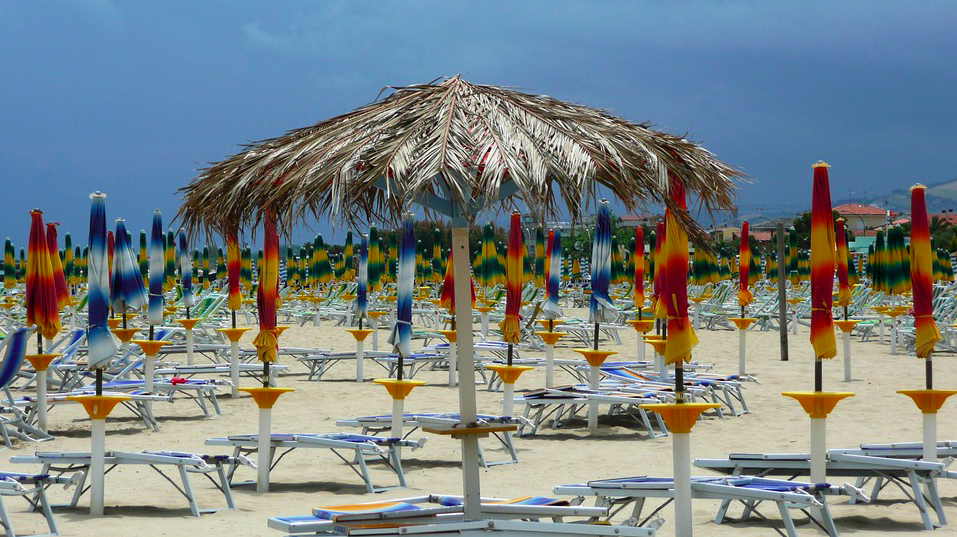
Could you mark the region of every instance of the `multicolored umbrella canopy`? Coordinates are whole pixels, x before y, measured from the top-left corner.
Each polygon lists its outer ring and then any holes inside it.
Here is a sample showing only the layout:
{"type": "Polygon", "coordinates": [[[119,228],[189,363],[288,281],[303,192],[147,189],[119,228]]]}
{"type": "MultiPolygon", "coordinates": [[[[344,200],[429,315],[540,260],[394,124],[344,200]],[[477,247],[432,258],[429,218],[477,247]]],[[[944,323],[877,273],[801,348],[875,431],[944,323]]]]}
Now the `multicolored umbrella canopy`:
{"type": "MultiPolygon", "coordinates": [[[[454,268],[451,250],[448,256],[446,267],[446,271],[443,282],[443,285],[440,297],[442,307],[447,309],[453,317],[454,323],[455,306],[454,287],[454,268]]],[[[473,307],[476,299],[474,279],[470,276],[471,301],[473,307]]]]}
{"type": "Polygon", "coordinates": [[[797,235],[795,227],[791,226],[788,233],[787,268],[788,277],[792,285],[799,285],[801,281],[799,270],[799,258],[797,240],[797,235]]]}
{"type": "Polygon", "coordinates": [[[138,261],[140,273],[143,279],[144,288],[148,287],[149,262],[148,239],[145,230],[141,230],[139,237],[139,256],[138,261]]]}
{"type": "Polygon", "coordinates": [[[398,232],[393,231],[390,235],[389,240],[389,246],[386,252],[388,259],[387,263],[388,271],[388,278],[393,282],[397,282],[398,260],[397,238],[398,232]]]}
{"type": "Polygon", "coordinates": [[[919,184],[911,187],[911,238],[910,251],[911,258],[910,269],[913,293],[913,310],[916,333],[916,353],[919,358],[927,358],[933,351],[937,342],[942,339],[933,316],[933,291],[931,259],[932,254],[925,197],[925,186],[919,184]]]}
{"type": "MultiPolygon", "coordinates": [[[[666,268],[663,248],[666,241],[666,226],[665,222],[659,221],[657,224],[655,248],[653,255],[655,260],[654,265],[653,300],[654,317],[660,319],[667,319],[668,313],[668,307],[662,297],[665,290],[666,268]]],[[[682,282],[685,278],[682,274],[682,282]]]]}
{"type": "MultiPolygon", "coordinates": [[[[668,207],[665,211],[666,228],[664,246],[662,251],[663,257],[659,262],[664,264],[664,284],[663,295],[668,314],[668,328],[664,357],[666,364],[675,364],[691,361],[692,348],[697,345],[698,339],[688,317],[688,305],[686,276],[689,258],[687,233],[678,220],[672,210],[668,207]]],[[[670,194],[676,207],[686,211],[685,189],[682,182],[671,176],[670,194]]]]}
{"type": "Polygon", "coordinates": [[[412,312],[413,291],[415,267],[415,241],[412,217],[408,215],[404,220],[401,230],[401,242],[398,253],[397,301],[396,318],[395,323],[388,339],[394,350],[401,358],[408,358],[411,354],[412,312]]]}
{"type": "Polygon", "coordinates": [[[847,244],[847,237],[845,227],[845,220],[842,218],[838,218],[835,223],[836,245],[836,262],[838,281],[838,305],[842,307],[849,306],[851,298],[851,285],[849,277],[849,252],[847,244]]]}
{"type": "Polygon", "coordinates": [[[442,260],[443,256],[442,251],[442,232],[436,227],[433,232],[433,239],[431,265],[431,273],[432,281],[437,283],[442,281],[444,275],[443,270],[443,265],[442,260]]]}
{"type": "Polygon", "coordinates": [[[74,254],[71,234],[66,232],[64,236],[63,265],[63,270],[65,277],[66,283],[70,285],[74,285],[79,282],[75,278],[76,262],[74,259],[74,254]]]}
{"type": "Polygon", "coordinates": [[[368,284],[370,292],[376,292],[381,290],[382,286],[382,274],[383,268],[381,260],[380,239],[376,226],[371,226],[369,231],[368,248],[368,284]]]}
{"type": "Polygon", "coordinates": [[[87,334],[89,367],[93,369],[105,368],[118,350],[116,343],[110,333],[107,321],[109,310],[110,271],[108,265],[105,201],[106,195],[96,191],[90,197],[92,201],[91,206],[88,263],[88,329],[87,334]]]}
{"type": "Polygon", "coordinates": [[[515,211],[510,217],[509,238],[506,259],[506,296],[505,317],[500,326],[505,343],[520,344],[521,336],[520,314],[522,289],[524,277],[524,250],[521,221],[521,215],[515,211]]]}
{"type": "Polygon", "coordinates": [[[592,248],[591,269],[591,289],[589,313],[589,322],[596,324],[613,320],[618,315],[613,300],[609,297],[609,288],[611,273],[611,216],[608,201],[603,201],[599,206],[592,248]]]}
{"type": "Polygon", "coordinates": [[[354,254],[353,235],[351,231],[346,234],[346,239],[343,251],[343,266],[344,272],[340,278],[346,280],[352,280],[354,277],[353,264],[354,254]]]}
{"type": "Polygon", "coordinates": [[[546,288],[546,279],[545,274],[546,270],[545,249],[545,237],[543,228],[540,226],[536,228],[535,239],[535,259],[534,264],[535,284],[537,287],[546,288]]]}
{"type": "Polygon", "coordinates": [[[210,255],[209,246],[204,246],[202,253],[202,269],[201,280],[203,289],[207,289],[215,278],[211,270],[210,261],[210,255]]]}
{"type": "Polygon", "coordinates": [[[17,271],[15,261],[15,248],[10,238],[5,239],[4,256],[4,272],[3,287],[7,290],[11,290],[15,288],[17,284],[17,271]]]}
{"type": "Polygon", "coordinates": [[[58,241],[56,227],[59,224],[55,222],[47,222],[46,236],[56,299],[58,309],[62,309],[66,307],[70,304],[70,292],[66,281],[66,277],[59,254],[58,241]]]}
{"type": "Polygon", "coordinates": [[[216,265],[215,273],[217,281],[222,282],[227,279],[227,268],[222,248],[217,248],[216,265]]]}
{"type": "MultiPolygon", "coordinates": [[[[657,273],[656,268],[656,257],[660,248],[657,243],[657,230],[658,226],[656,224],[656,229],[651,231],[649,237],[649,254],[646,274],[646,278],[650,281],[654,282],[657,273]]],[[[653,302],[655,301],[658,294],[658,290],[653,290],[653,302]]]]}
{"type": "Polygon", "coordinates": [[[752,261],[751,256],[750,242],[749,223],[745,220],[742,224],[739,252],[739,280],[738,303],[743,308],[750,304],[753,298],[753,293],[749,290],[750,280],[750,273],[752,261]]]}
{"type": "Polygon", "coordinates": [[[278,342],[276,333],[277,321],[277,305],[279,286],[279,242],[276,217],[271,211],[266,213],[264,221],[265,228],[263,261],[259,266],[259,282],[257,302],[260,330],[253,342],[256,347],[259,360],[265,362],[276,362],[278,353],[278,342]]]}
{"type": "Polygon", "coordinates": [[[859,284],[860,279],[857,268],[855,263],[854,256],[848,254],[847,260],[848,264],[848,277],[850,286],[854,286],[859,284]]]}
{"type": "Polygon", "coordinates": [[[368,244],[365,235],[360,236],[358,275],[357,296],[355,304],[355,315],[360,321],[367,316],[368,308],[368,269],[369,265],[368,258],[368,244]]]}
{"type": "Polygon", "coordinates": [[[320,234],[316,238],[314,244],[314,254],[317,260],[317,272],[315,276],[318,283],[330,283],[334,278],[333,270],[329,258],[326,247],[320,234]]]}
{"type": "Polygon", "coordinates": [[[155,210],[153,214],[150,241],[149,272],[148,278],[149,286],[147,317],[148,323],[152,326],[162,325],[164,318],[164,299],[163,286],[165,282],[165,254],[162,243],[164,235],[160,210],[155,210]]]}
{"type": "Polygon", "coordinates": [[[26,265],[26,301],[27,325],[31,326],[35,325],[39,334],[47,339],[51,339],[60,331],[61,327],[58,311],[58,306],[50,251],[42,216],[42,211],[36,209],[31,212],[31,225],[28,243],[29,254],[26,265]]]}
{"type": "Polygon", "coordinates": [[[137,310],[148,304],[148,298],[143,283],[143,279],[138,265],[135,261],[129,234],[126,232],[124,219],[117,219],[116,224],[114,260],[112,279],[112,299],[113,309],[118,312],[125,312],[126,308],[137,310]]]}
{"type": "Polygon", "coordinates": [[[625,271],[624,263],[620,246],[617,239],[617,236],[613,236],[612,239],[610,267],[610,284],[617,285],[627,283],[628,277],[625,271]]]}
{"type": "Polygon", "coordinates": [[[248,293],[252,288],[252,259],[251,250],[249,247],[245,247],[242,251],[242,265],[241,276],[243,287],[248,293]]]}
{"type": "Polygon", "coordinates": [[[426,283],[430,278],[430,265],[426,259],[425,260],[424,246],[420,238],[416,242],[416,272],[417,276],[416,280],[421,284],[426,283]]]}
{"type": "Polygon", "coordinates": [[[889,292],[886,274],[886,248],[884,230],[877,230],[874,248],[873,262],[869,262],[869,268],[871,271],[871,275],[873,282],[873,287],[877,290],[885,293],[889,292]]]}
{"type": "Polygon", "coordinates": [[[562,263],[561,232],[560,229],[549,232],[548,249],[548,253],[546,257],[548,270],[547,269],[546,299],[542,307],[545,318],[552,320],[559,318],[564,314],[559,304],[560,296],[560,279],[562,263]]]}
{"type": "MultiPolygon", "coordinates": [[[[837,355],[836,342],[831,311],[833,295],[834,263],[836,248],[828,175],[828,165],[819,161],[814,167],[811,220],[811,320],[810,338],[817,360],[830,359],[837,355]]],[[[820,387],[816,385],[815,390],[820,391],[820,387]]]]}
{"type": "Polygon", "coordinates": [[[767,280],[773,284],[776,284],[778,280],[778,267],[777,256],[775,252],[772,252],[767,258],[765,266],[766,266],[766,276],[767,280]]]}
{"type": "Polygon", "coordinates": [[[172,230],[168,229],[164,242],[165,262],[165,278],[164,291],[170,291],[176,286],[176,249],[175,236],[172,230]]]}
{"type": "Polygon", "coordinates": [[[241,280],[241,255],[238,240],[238,229],[232,228],[227,235],[227,255],[228,295],[227,306],[229,310],[236,311],[242,307],[241,280]]]}
{"type": "Polygon", "coordinates": [[[183,294],[183,304],[187,307],[191,307],[195,305],[196,301],[192,287],[192,263],[189,256],[185,231],[181,228],[178,234],[180,273],[181,282],[183,294]]]}
{"type": "MultiPolygon", "coordinates": [[[[551,259],[553,243],[555,239],[555,230],[551,229],[548,233],[547,245],[545,249],[545,254],[544,271],[546,299],[548,295],[548,282],[550,278],[552,264],[551,259]]],[[[568,260],[560,260],[560,269],[563,265],[561,264],[568,260]]]]}
{"type": "Polygon", "coordinates": [[[632,258],[635,259],[633,270],[634,296],[635,307],[640,316],[645,301],[644,282],[645,277],[644,272],[645,268],[644,263],[644,231],[641,226],[637,226],[635,233],[635,241],[632,258]]]}

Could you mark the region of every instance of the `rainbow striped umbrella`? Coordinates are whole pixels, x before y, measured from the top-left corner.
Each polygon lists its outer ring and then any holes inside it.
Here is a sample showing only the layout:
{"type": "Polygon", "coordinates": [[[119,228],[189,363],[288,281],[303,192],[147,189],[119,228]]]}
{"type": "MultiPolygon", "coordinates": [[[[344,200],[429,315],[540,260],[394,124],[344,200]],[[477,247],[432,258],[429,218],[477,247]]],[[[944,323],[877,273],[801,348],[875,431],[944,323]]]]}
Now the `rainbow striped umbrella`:
{"type": "Polygon", "coordinates": [[[227,269],[223,252],[222,248],[217,248],[216,264],[215,275],[215,279],[220,282],[227,279],[227,269]]]}
{"type": "Polygon", "coordinates": [[[739,305],[742,309],[742,318],[744,315],[744,308],[753,300],[753,293],[749,290],[751,263],[752,265],[750,243],[749,223],[745,220],[742,224],[739,252],[739,282],[738,301],[739,305]]]}
{"type": "Polygon", "coordinates": [[[162,325],[164,318],[163,305],[164,307],[163,285],[165,281],[165,261],[162,241],[164,236],[161,214],[157,208],[153,214],[150,242],[149,270],[148,277],[149,289],[147,319],[150,326],[162,325]]]}
{"type": "Polygon", "coordinates": [[[641,319],[643,306],[645,301],[644,283],[645,277],[644,272],[645,268],[644,263],[644,232],[642,226],[637,226],[635,232],[635,243],[632,256],[635,260],[633,269],[634,287],[634,297],[635,307],[638,314],[638,318],[641,319]]]}
{"type": "Polygon", "coordinates": [[[7,238],[5,241],[4,256],[4,276],[3,285],[4,289],[9,291],[16,287],[17,281],[17,270],[15,264],[15,249],[11,239],[7,238]]]}
{"type": "MultiPolygon", "coordinates": [[[[662,258],[658,262],[664,265],[664,287],[662,291],[668,314],[668,323],[667,340],[664,356],[666,364],[676,364],[676,389],[679,401],[683,401],[683,379],[680,373],[684,362],[690,362],[692,349],[699,341],[689,320],[688,313],[687,285],[685,276],[688,264],[688,240],[686,231],[679,223],[671,208],[665,210],[666,230],[662,258]]],[[[686,210],[685,190],[683,184],[669,173],[671,184],[670,192],[674,205],[682,210],[686,210]]]]}
{"type": "Polygon", "coordinates": [[[846,321],[846,308],[849,306],[851,298],[851,285],[849,277],[849,252],[847,244],[847,237],[845,227],[845,220],[842,218],[838,218],[835,223],[836,245],[836,261],[838,281],[838,305],[844,308],[846,321]]]}
{"type": "Polygon", "coordinates": [[[612,236],[611,257],[610,284],[617,285],[627,283],[628,279],[625,269],[620,246],[617,239],[617,236],[612,236]]]}
{"type": "Polygon", "coordinates": [[[913,312],[916,331],[916,352],[918,357],[929,359],[936,343],[942,339],[933,316],[933,287],[931,269],[931,258],[932,254],[925,197],[925,186],[919,184],[911,187],[911,257],[910,270],[913,292],[913,312]]]}
{"type": "Polygon", "coordinates": [[[251,250],[249,247],[245,247],[242,251],[242,272],[241,270],[242,285],[247,292],[252,289],[252,269],[251,250]]]}
{"type": "Polygon", "coordinates": [[[241,255],[238,240],[238,229],[232,228],[227,235],[227,255],[228,295],[227,307],[234,312],[240,309],[242,305],[241,282],[241,255]]]}
{"type": "Polygon", "coordinates": [[[436,283],[441,282],[443,278],[442,255],[442,236],[441,231],[436,227],[433,232],[433,239],[431,265],[431,275],[432,281],[436,283]]]}
{"type": "Polygon", "coordinates": [[[88,329],[87,333],[88,351],[87,360],[91,369],[101,369],[107,366],[118,350],[115,340],[110,334],[107,322],[110,298],[109,293],[111,276],[108,265],[105,200],[106,194],[95,192],[89,196],[92,200],[91,207],[88,262],[88,329]]]}
{"type": "Polygon", "coordinates": [[[272,211],[267,211],[264,220],[265,231],[264,236],[264,248],[263,261],[260,265],[257,302],[260,330],[253,342],[256,347],[259,360],[266,363],[277,362],[278,340],[275,332],[277,325],[277,305],[279,286],[279,242],[276,217],[272,211]]]}
{"type": "Polygon", "coordinates": [[[855,261],[852,255],[848,254],[847,260],[848,264],[848,275],[849,285],[852,287],[859,283],[859,276],[855,261]]]}
{"type": "Polygon", "coordinates": [[[164,245],[165,259],[165,274],[166,280],[164,286],[164,291],[169,291],[175,288],[176,284],[176,258],[175,237],[172,230],[168,229],[165,239],[164,245]]]}
{"type": "Polygon", "coordinates": [[[787,264],[787,269],[788,277],[792,285],[796,286],[800,284],[801,280],[799,270],[799,256],[797,242],[797,236],[795,227],[791,226],[788,233],[787,264]]]}
{"type": "MultiPolygon", "coordinates": [[[[440,297],[442,307],[446,308],[452,315],[453,330],[455,325],[455,308],[454,285],[454,268],[451,249],[450,249],[446,265],[446,271],[443,282],[443,285],[440,297]]],[[[473,307],[476,299],[475,286],[475,280],[470,276],[471,303],[473,307]]]]}
{"type": "Polygon", "coordinates": [[[368,245],[366,237],[360,234],[357,295],[355,306],[355,315],[358,319],[360,330],[362,326],[362,319],[366,317],[368,310],[368,301],[367,297],[369,284],[368,281],[369,264],[368,259],[368,245]]]}
{"type": "Polygon", "coordinates": [[[521,215],[515,211],[510,218],[509,235],[505,265],[506,271],[506,296],[505,317],[499,326],[502,332],[503,340],[510,345],[519,343],[521,338],[520,314],[522,286],[524,278],[523,255],[524,248],[521,225],[521,215]]]}
{"type": "Polygon", "coordinates": [[[124,220],[120,218],[116,220],[114,260],[112,279],[112,299],[113,309],[125,313],[127,307],[136,310],[148,304],[148,299],[139,267],[135,261],[129,233],[127,233],[124,220]]]}
{"type": "Polygon", "coordinates": [[[355,255],[353,241],[353,234],[350,230],[347,234],[343,252],[343,273],[340,277],[345,280],[352,280],[354,277],[354,265],[353,260],[355,255]]]}
{"type": "Polygon", "coordinates": [[[382,287],[382,269],[380,244],[380,240],[376,226],[371,226],[369,231],[368,248],[368,279],[369,291],[374,292],[380,291],[382,287]]]}
{"type": "Polygon", "coordinates": [[[326,283],[330,282],[334,279],[333,270],[331,265],[326,247],[320,234],[316,238],[314,250],[318,263],[318,268],[316,276],[318,283],[326,283]]]}
{"type": "Polygon", "coordinates": [[[145,230],[141,230],[139,238],[139,255],[138,260],[140,273],[143,278],[144,287],[148,287],[149,256],[148,255],[148,240],[145,230]]]}
{"type": "Polygon", "coordinates": [[[209,246],[204,246],[202,254],[202,274],[201,278],[202,288],[205,289],[209,288],[211,281],[215,278],[210,269],[210,257],[209,246]]]}
{"type": "Polygon", "coordinates": [[[45,339],[51,339],[59,332],[61,327],[58,312],[57,296],[51,259],[51,255],[57,255],[55,252],[51,254],[44,227],[41,210],[37,209],[31,211],[31,226],[28,244],[29,254],[26,265],[26,294],[27,326],[37,325],[38,339],[41,334],[45,339]]]}
{"type": "Polygon", "coordinates": [[[546,271],[545,248],[545,238],[543,229],[540,225],[536,230],[535,239],[535,259],[534,263],[535,285],[542,288],[546,287],[546,279],[545,275],[546,271]]]}
{"type": "MultiPolygon", "coordinates": [[[[609,288],[611,272],[611,219],[609,206],[607,201],[603,201],[599,207],[593,241],[591,263],[591,291],[589,309],[589,322],[594,323],[597,331],[599,323],[612,321],[617,315],[617,311],[612,300],[609,295],[609,288]]],[[[594,343],[597,350],[598,340],[596,336],[594,343]]]]}
{"type": "Polygon", "coordinates": [[[47,222],[46,236],[56,299],[58,309],[62,309],[70,304],[70,294],[59,253],[58,242],[56,227],[59,224],[55,222],[47,222]]]}
{"type": "Polygon", "coordinates": [[[766,264],[766,277],[768,281],[774,284],[778,283],[778,269],[777,256],[775,252],[773,252],[767,257],[766,264]]]}
{"type": "Polygon", "coordinates": [[[654,316],[658,319],[667,319],[667,306],[662,299],[662,295],[664,291],[666,273],[665,269],[663,247],[666,240],[666,231],[665,222],[659,221],[657,225],[655,248],[653,254],[654,260],[653,303],[654,316]]]}
{"type": "Polygon", "coordinates": [[[388,339],[394,350],[399,356],[400,360],[397,369],[397,378],[401,379],[403,367],[402,360],[409,357],[411,353],[412,307],[415,266],[415,241],[412,218],[410,214],[404,221],[401,230],[401,242],[398,253],[397,303],[396,320],[388,339]]]}
{"type": "Polygon", "coordinates": [[[180,267],[180,276],[183,295],[183,303],[188,308],[193,306],[196,302],[192,287],[192,263],[189,256],[185,231],[181,228],[178,234],[178,243],[179,247],[178,251],[180,267]]]}
{"type": "Polygon", "coordinates": [[[69,233],[65,233],[64,238],[64,243],[63,270],[65,275],[66,281],[69,285],[74,285],[79,282],[75,279],[76,262],[74,258],[74,253],[71,234],[69,233]]]}
{"type": "Polygon", "coordinates": [[[560,287],[559,283],[562,263],[561,230],[555,230],[553,231],[549,230],[548,249],[546,258],[547,262],[546,299],[542,307],[545,318],[551,320],[560,318],[563,314],[562,310],[559,304],[560,296],[560,287]]]}
{"type": "MultiPolygon", "coordinates": [[[[828,165],[820,162],[814,165],[814,172],[812,196],[811,227],[811,320],[810,340],[818,363],[823,359],[829,359],[836,356],[836,342],[831,312],[835,253],[836,248],[828,176],[828,165]]],[[[820,367],[816,368],[815,391],[821,391],[820,367]]]]}

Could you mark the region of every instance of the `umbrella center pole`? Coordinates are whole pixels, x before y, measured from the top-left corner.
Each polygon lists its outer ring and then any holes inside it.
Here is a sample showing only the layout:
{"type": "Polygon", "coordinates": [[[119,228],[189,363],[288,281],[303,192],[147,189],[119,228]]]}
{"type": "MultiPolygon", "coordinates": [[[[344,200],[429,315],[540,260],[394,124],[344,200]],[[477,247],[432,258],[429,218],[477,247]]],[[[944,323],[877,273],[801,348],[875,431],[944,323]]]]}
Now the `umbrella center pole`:
{"type": "Polygon", "coordinates": [[[103,372],[102,368],[97,368],[95,371],[96,376],[95,383],[95,396],[102,396],[103,372]]]}
{"type": "MultiPolygon", "coordinates": [[[[237,326],[236,315],[236,311],[232,309],[231,314],[231,326],[234,330],[237,326]]],[[[152,326],[151,329],[152,331],[152,326]]]]}
{"type": "Polygon", "coordinates": [[[513,345],[510,341],[510,343],[508,343],[507,354],[507,364],[510,368],[513,364],[513,345]]]}
{"type": "Polygon", "coordinates": [[[189,319],[190,319],[190,308],[188,305],[186,308],[186,318],[189,319]]]}
{"type": "Polygon", "coordinates": [[[846,306],[843,306],[843,316],[845,321],[848,320],[848,306],[844,305],[846,306]]]}
{"type": "Polygon", "coordinates": [[[675,382],[676,398],[676,402],[680,404],[684,404],[685,402],[684,379],[683,374],[683,369],[682,365],[680,361],[676,364],[675,371],[675,382]]]}
{"type": "Polygon", "coordinates": [[[596,322],[594,326],[594,335],[593,348],[594,350],[598,350],[599,334],[599,323],[596,322]]]}
{"type": "Polygon", "coordinates": [[[933,390],[933,374],[932,359],[929,353],[925,360],[925,384],[927,390],[933,390]]]}
{"type": "Polygon", "coordinates": [[[823,367],[823,362],[819,357],[815,361],[815,369],[814,373],[815,377],[814,384],[815,384],[814,391],[819,392],[823,391],[823,367]]]}
{"type": "Polygon", "coordinates": [[[270,361],[263,361],[263,376],[262,383],[264,388],[268,388],[270,385],[270,361]]]}
{"type": "Polygon", "coordinates": [[[38,354],[43,354],[42,335],[40,331],[38,329],[37,334],[37,344],[38,354]]]}
{"type": "Polygon", "coordinates": [[[155,326],[151,325],[149,327],[149,335],[148,339],[150,340],[154,340],[154,327],[155,326]]]}

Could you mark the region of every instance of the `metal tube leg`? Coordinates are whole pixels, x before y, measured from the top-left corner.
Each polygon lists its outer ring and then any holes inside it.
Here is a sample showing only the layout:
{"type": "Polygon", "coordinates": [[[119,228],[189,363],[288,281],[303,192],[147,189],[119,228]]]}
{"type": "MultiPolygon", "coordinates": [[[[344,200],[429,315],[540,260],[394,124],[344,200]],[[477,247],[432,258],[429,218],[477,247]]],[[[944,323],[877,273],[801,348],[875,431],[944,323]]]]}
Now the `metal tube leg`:
{"type": "Polygon", "coordinates": [[[693,535],[690,470],[690,433],[674,433],[673,438],[673,460],[675,496],[675,515],[676,535],[684,537],[693,535]]]}
{"type": "Polygon", "coordinates": [[[936,413],[922,413],[923,421],[923,459],[928,462],[938,462],[937,449],[937,426],[936,413]]]}
{"type": "Polygon", "coordinates": [[[481,331],[483,339],[487,339],[488,335],[489,327],[489,322],[488,313],[482,311],[481,316],[481,331]]]}
{"type": "Polygon", "coordinates": [[[372,341],[373,351],[378,351],[378,336],[377,319],[371,319],[371,327],[373,331],[372,334],[372,341]]]}
{"type": "Polygon", "coordinates": [[[746,375],[746,336],[747,332],[746,329],[740,329],[739,332],[739,375],[746,375]]]}
{"type": "Polygon", "coordinates": [[[504,383],[503,400],[503,416],[509,417],[513,416],[514,394],[514,384],[510,383],[504,383]]]}
{"type": "Polygon", "coordinates": [[[47,422],[47,382],[48,370],[37,371],[37,407],[38,425],[39,429],[46,433],[48,431],[47,422]]]}
{"type": "Polygon", "coordinates": [[[239,378],[239,345],[238,341],[231,342],[230,359],[230,379],[232,384],[231,393],[231,398],[239,398],[239,391],[238,391],[240,379],[239,378]]]}
{"type": "Polygon", "coordinates": [[[191,329],[187,329],[185,335],[186,340],[187,360],[187,365],[194,365],[194,344],[193,333],[191,329]]]}
{"type": "MultiPolygon", "coordinates": [[[[815,484],[826,483],[826,418],[811,418],[811,468],[811,482],[815,484]]],[[[810,511],[818,522],[824,523],[825,519],[819,508],[815,508],[810,511]]]]}
{"type": "MultiPolygon", "coordinates": [[[[598,405],[597,401],[591,400],[588,403],[588,427],[590,432],[596,432],[598,425],[598,405]]],[[[599,386],[599,368],[592,366],[589,369],[589,385],[592,390],[598,390],[599,386]]]]}
{"type": "Polygon", "coordinates": [[[448,361],[449,373],[449,386],[452,387],[458,384],[457,373],[457,343],[450,342],[449,347],[448,361]]]}
{"type": "Polygon", "coordinates": [[[545,381],[546,387],[550,387],[554,386],[554,344],[546,344],[546,379],[545,381]]]}
{"type": "Polygon", "coordinates": [[[90,502],[90,516],[103,516],[104,512],[104,486],[105,460],[105,419],[91,419],[91,460],[90,471],[91,475],[90,502]]]}
{"type": "Polygon", "coordinates": [[[257,492],[263,493],[269,491],[269,476],[271,461],[271,408],[259,408],[259,415],[258,445],[257,462],[258,467],[257,480],[257,492]]]}
{"type": "Polygon", "coordinates": [[[637,332],[638,339],[637,340],[637,361],[642,362],[646,359],[645,348],[644,334],[640,332],[637,332]]]}
{"type": "Polygon", "coordinates": [[[845,382],[850,382],[852,378],[851,357],[851,339],[850,332],[843,332],[842,336],[843,340],[844,362],[844,378],[845,382]]]}
{"type": "Polygon", "coordinates": [[[356,383],[362,383],[364,379],[364,375],[363,371],[364,365],[364,341],[357,341],[356,362],[356,383]]]}

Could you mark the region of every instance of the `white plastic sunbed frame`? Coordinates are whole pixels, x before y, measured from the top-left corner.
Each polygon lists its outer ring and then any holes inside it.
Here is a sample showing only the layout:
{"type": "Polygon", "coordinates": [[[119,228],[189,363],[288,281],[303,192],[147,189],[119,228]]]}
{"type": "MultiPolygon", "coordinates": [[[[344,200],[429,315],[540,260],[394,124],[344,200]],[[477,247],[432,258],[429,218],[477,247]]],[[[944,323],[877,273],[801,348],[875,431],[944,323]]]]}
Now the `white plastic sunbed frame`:
{"type": "MultiPolygon", "coordinates": [[[[404,472],[401,464],[400,447],[410,447],[414,450],[424,446],[426,438],[415,441],[359,435],[315,434],[272,434],[270,441],[270,470],[274,468],[285,455],[297,449],[308,448],[329,450],[349,466],[363,481],[369,494],[407,486],[404,472]],[[367,461],[377,459],[381,461],[396,474],[398,485],[392,486],[374,486],[368,470],[367,461]],[[352,457],[343,456],[341,452],[352,452],[352,457]],[[342,436],[349,436],[356,440],[340,438],[342,436]],[[277,451],[283,450],[277,457],[277,451]]],[[[229,446],[234,448],[234,458],[258,452],[258,434],[244,434],[231,436],[224,438],[209,438],[204,443],[210,446],[229,446]]],[[[227,474],[231,483],[237,467],[232,466],[227,474]]],[[[232,483],[236,486],[253,484],[254,481],[232,483]]]]}
{"type": "Polygon", "coordinates": [[[21,497],[29,503],[32,511],[41,511],[48,525],[49,533],[43,534],[31,534],[31,537],[38,537],[58,535],[58,528],[49,502],[46,493],[46,488],[55,484],[63,484],[65,489],[80,482],[84,476],[83,472],[79,472],[70,478],[45,474],[29,474],[9,472],[0,472],[0,524],[8,537],[25,536],[21,533],[17,533],[7,510],[4,498],[9,497],[21,497]]]}
{"type": "MultiPolygon", "coordinates": [[[[238,465],[255,466],[252,462],[242,456],[232,457],[221,455],[203,455],[190,453],[162,451],[125,452],[119,451],[106,452],[105,463],[107,473],[122,465],[145,465],[152,468],[186,498],[193,516],[199,516],[204,513],[217,512],[219,508],[200,508],[195,497],[189,478],[189,473],[197,473],[206,477],[223,493],[228,509],[235,508],[225,468],[238,465]],[[163,471],[164,467],[169,469],[175,468],[180,477],[180,483],[176,482],[163,471]]],[[[38,452],[32,456],[12,456],[10,461],[14,463],[42,464],[42,473],[54,473],[58,475],[81,472],[77,487],[69,504],[63,505],[73,508],[77,506],[79,499],[90,487],[85,487],[86,474],[92,458],[89,452],[38,452]]]]}

